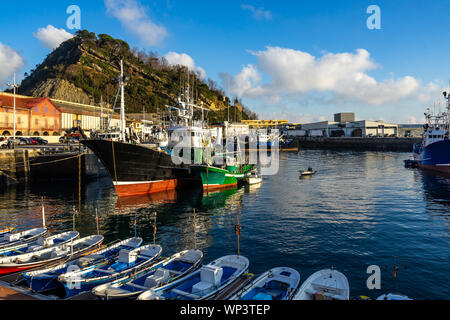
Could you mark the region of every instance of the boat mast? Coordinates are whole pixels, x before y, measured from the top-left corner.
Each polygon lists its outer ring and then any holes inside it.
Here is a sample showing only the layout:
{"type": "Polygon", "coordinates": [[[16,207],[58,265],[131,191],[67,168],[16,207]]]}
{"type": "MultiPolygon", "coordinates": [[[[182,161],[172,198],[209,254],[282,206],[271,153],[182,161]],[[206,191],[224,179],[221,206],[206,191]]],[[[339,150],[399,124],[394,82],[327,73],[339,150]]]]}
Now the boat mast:
{"type": "Polygon", "coordinates": [[[120,60],[120,65],[121,71],[120,75],[119,82],[121,93],[120,115],[120,137],[121,141],[125,141],[125,131],[126,127],[125,116],[125,112],[124,91],[124,83],[123,64],[123,60],[120,60]]]}
{"type": "MultiPolygon", "coordinates": [[[[447,102],[447,137],[448,135],[450,139],[450,98],[447,93],[447,98],[446,96],[447,102]]],[[[449,90],[450,88],[450,79],[449,81],[449,90]]]]}

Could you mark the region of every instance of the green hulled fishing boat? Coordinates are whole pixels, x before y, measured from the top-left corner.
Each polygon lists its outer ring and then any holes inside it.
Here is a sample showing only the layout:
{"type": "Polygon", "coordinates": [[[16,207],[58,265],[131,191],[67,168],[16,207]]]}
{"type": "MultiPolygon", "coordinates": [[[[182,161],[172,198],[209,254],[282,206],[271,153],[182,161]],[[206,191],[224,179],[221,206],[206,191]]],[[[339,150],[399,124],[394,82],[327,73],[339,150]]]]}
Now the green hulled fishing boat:
{"type": "Polygon", "coordinates": [[[227,165],[226,168],[227,171],[239,181],[237,182],[243,182],[246,176],[250,175],[256,168],[256,165],[252,164],[246,164],[242,165],[227,165]]]}
{"type": "Polygon", "coordinates": [[[237,180],[235,176],[228,171],[228,170],[209,165],[192,165],[190,168],[192,174],[197,175],[201,179],[204,190],[211,190],[237,187],[237,180]]]}

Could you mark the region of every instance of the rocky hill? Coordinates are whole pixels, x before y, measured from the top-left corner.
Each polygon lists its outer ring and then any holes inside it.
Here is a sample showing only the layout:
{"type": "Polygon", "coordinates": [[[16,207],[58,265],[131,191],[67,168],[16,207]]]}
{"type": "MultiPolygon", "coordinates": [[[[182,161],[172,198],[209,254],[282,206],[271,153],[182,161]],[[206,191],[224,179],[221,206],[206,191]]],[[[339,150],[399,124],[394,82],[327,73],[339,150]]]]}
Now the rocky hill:
{"type": "Polygon", "coordinates": [[[192,95],[196,97],[198,101],[211,110],[208,116],[210,122],[226,120],[228,115],[228,107],[230,106],[230,116],[233,120],[252,119],[257,116],[237,101],[232,102],[212,80],[203,80],[196,74],[188,72],[186,68],[179,66],[169,66],[166,60],[154,53],[148,53],[135,49],[131,49],[125,41],[113,38],[105,34],[95,34],[84,30],[77,32],[75,37],[64,42],[60,46],[47,56],[44,61],[28,74],[26,74],[19,89],[19,93],[38,97],[46,96],[57,99],[87,104],[98,104],[102,100],[109,105],[113,105],[118,85],[117,80],[120,70],[120,59],[124,59],[124,73],[128,80],[125,90],[126,112],[134,113],[139,112],[155,112],[166,109],[165,105],[173,104],[177,95],[181,92],[181,88],[185,86],[189,75],[189,79],[192,95]]]}

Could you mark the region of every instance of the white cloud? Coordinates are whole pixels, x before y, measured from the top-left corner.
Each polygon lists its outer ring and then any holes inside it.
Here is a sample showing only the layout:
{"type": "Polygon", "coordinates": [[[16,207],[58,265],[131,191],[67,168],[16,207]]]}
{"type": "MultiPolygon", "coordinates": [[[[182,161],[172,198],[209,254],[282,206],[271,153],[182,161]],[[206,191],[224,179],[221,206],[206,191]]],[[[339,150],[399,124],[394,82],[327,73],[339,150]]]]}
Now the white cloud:
{"type": "Polygon", "coordinates": [[[139,37],[144,44],[150,46],[159,45],[167,35],[167,32],[165,28],[154,23],[150,19],[147,14],[147,8],[141,5],[135,0],[105,0],[105,5],[109,14],[118,19],[125,28],[139,37]]]}
{"type": "Polygon", "coordinates": [[[238,97],[242,97],[245,95],[259,95],[254,91],[258,91],[260,89],[255,89],[255,86],[261,81],[261,77],[257,69],[254,65],[249,64],[242,69],[240,73],[233,78],[229,74],[225,73],[218,74],[221,78],[224,85],[230,93],[237,95],[238,97]]]}
{"type": "Polygon", "coordinates": [[[25,65],[24,60],[21,55],[16,52],[15,50],[8,46],[3,44],[0,41],[0,85],[2,88],[6,81],[10,82],[11,75],[21,69],[25,65]]]}
{"type": "Polygon", "coordinates": [[[168,52],[164,57],[167,61],[169,65],[173,66],[180,65],[185,66],[191,71],[198,73],[201,79],[206,79],[206,73],[204,69],[195,65],[195,62],[192,57],[185,53],[168,52]]]}
{"type": "Polygon", "coordinates": [[[411,97],[425,99],[436,91],[436,86],[431,83],[424,87],[421,87],[420,81],[410,76],[406,76],[396,79],[391,78],[379,81],[368,75],[368,71],[373,70],[379,66],[372,60],[368,51],[360,48],[354,53],[328,53],[319,58],[308,53],[293,49],[267,46],[265,51],[251,52],[257,59],[257,66],[251,64],[243,67],[241,72],[234,77],[226,74],[221,74],[222,82],[226,86],[225,78],[230,82],[229,90],[240,97],[272,99],[283,94],[304,94],[313,92],[332,93],[340,102],[357,101],[375,105],[379,105],[390,102],[394,102],[411,97]],[[262,74],[270,78],[269,82],[261,83],[262,74]]]}
{"type": "Polygon", "coordinates": [[[73,37],[73,35],[62,28],[58,29],[51,25],[46,26],[48,27],[43,28],[39,28],[37,32],[32,34],[41,42],[41,44],[45,47],[49,49],[55,49],[63,42],[73,37]]]}
{"type": "Polygon", "coordinates": [[[262,7],[256,8],[255,6],[246,4],[242,4],[241,7],[243,10],[247,10],[251,12],[252,12],[254,18],[258,20],[270,20],[272,19],[272,15],[270,11],[268,10],[266,10],[262,7]]]}

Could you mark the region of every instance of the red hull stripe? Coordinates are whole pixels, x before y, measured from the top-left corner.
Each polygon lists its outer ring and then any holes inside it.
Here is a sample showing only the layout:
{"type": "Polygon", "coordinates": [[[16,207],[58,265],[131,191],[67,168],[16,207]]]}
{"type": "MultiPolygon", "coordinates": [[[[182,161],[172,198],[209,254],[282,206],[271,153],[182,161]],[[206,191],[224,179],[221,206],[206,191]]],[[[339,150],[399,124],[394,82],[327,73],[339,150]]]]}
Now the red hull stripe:
{"type": "Polygon", "coordinates": [[[203,187],[204,191],[217,190],[229,189],[237,187],[237,181],[236,183],[220,185],[208,185],[204,184],[203,187]]]}
{"type": "Polygon", "coordinates": [[[150,182],[138,183],[115,184],[115,188],[118,195],[120,197],[149,194],[166,191],[175,190],[177,186],[177,179],[169,179],[171,180],[154,181],[150,182]]]}
{"type": "Polygon", "coordinates": [[[28,266],[22,267],[0,267],[0,275],[4,275],[13,273],[26,270],[37,267],[43,264],[37,264],[35,265],[28,266]]]}

